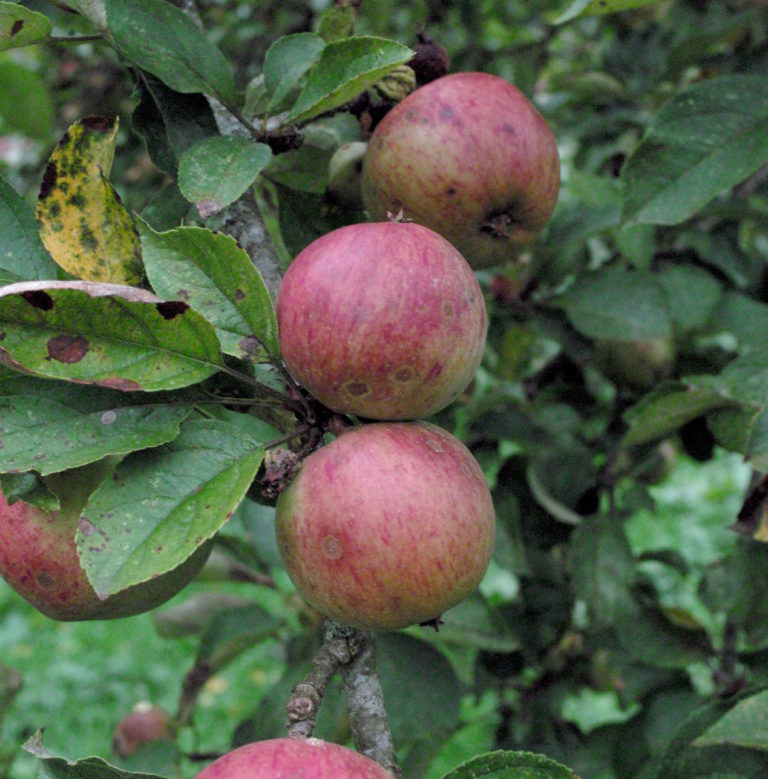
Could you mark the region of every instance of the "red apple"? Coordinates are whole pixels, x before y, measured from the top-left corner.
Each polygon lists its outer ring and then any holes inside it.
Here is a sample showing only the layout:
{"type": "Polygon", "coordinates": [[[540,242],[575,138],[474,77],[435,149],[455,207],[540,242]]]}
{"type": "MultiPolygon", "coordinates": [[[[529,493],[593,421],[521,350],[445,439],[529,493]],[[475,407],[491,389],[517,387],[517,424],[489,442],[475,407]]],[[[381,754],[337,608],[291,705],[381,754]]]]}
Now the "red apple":
{"type": "Polygon", "coordinates": [[[463,257],[444,239],[427,228],[410,223],[384,222],[349,225],[331,232],[314,241],[297,256],[285,274],[278,294],[277,312],[283,360],[292,377],[332,410],[373,419],[409,419],[430,416],[451,403],[469,384],[483,356],[487,320],[484,300],[477,280],[463,257]]]}
{"type": "Polygon", "coordinates": [[[46,482],[62,499],[61,509],[52,513],[22,500],[9,505],[0,492],[0,575],[14,590],[47,616],[55,620],[69,621],[126,617],[147,611],[165,602],[182,589],[202,568],[210,551],[210,544],[203,545],[189,559],[173,570],[102,600],[97,596],[80,565],[75,543],[75,534],[80,515],[89,495],[106,475],[110,466],[106,460],[48,476],[46,482]]]}
{"type": "Polygon", "coordinates": [[[405,216],[440,233],[460,250],[473,268],[489,267],[515,257],[520,249],[545,227],[554,209],[559,191],[559,157],[555,139],[546,121],[521,91],[497,76],[476,72],[447,75],[419,88],[394,107],[378,125],[369,142],[363,168],[363,201],[374,221],[402,210],[405,216]]]}
{"type": "Polygon", "coordinates": [[[390,630],[435,620],[446,610],[463,600],[477,587],[488,566],[494,540],[495,519],[491,496],[481,469],[469,450],[457,438],[430,423],[374,423],[351,429],[307,457],[299,474],[281,495],[277,503],[276,530],[278,545],[286,570],[300,594],[321,614],[348,625],[368,630],[390,630]]]}
{"type": "Polygon", "coordinates": [[[131,713],[122,718],[115,727],[112,744],[114,752],[122,758],[126,758],[134,754],[143,744],[154,741],[171,739],[171,718],[167,711],[161,707],[153,705],[147,702],[141,702],[135,706],[131,713]]]}
{"type": "Polygon", "coordinates": [[[392,779],[392,775],[376,762],[351,749],[315,738],[303,739],[285,737],[246,744],[220,757],[197,774],[195,779],[392,779]]]}

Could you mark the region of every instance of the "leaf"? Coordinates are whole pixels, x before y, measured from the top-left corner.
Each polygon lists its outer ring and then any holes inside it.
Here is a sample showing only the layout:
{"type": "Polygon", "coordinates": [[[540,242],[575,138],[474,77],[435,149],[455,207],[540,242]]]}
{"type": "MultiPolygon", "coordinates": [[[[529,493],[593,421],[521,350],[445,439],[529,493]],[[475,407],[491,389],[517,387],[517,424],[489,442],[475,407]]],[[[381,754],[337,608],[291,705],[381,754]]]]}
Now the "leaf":
{"type": "Polygon", "coordinates": [[[435,734],[451,732],[458,724],[461,690],[459,681],[445,656],[427,643],[411,636],[398,633],[385,633],[376,636],[376,665],[387,705],[389,723],[396,743],[408,743],[435,734]]]}
{"type": "Polygon", "coordinates": [[[272,43],[265,54],[263,72],[265,87],[271,96],[267,108],[270,112],[280,105],[310,67],[318,60],[326,44],[320,36],[310,33],[298,33],[296,34],[283,36],[272,43]]]}
{"type": "Polygon", "coordinates": [[[264,361],[277,356],[280,352],[275,311],[269,294],[259,273],[244,250],[231,237],[196,227],[183,227],[163,233],[154,232],[146,225],[140,227],[147,274],[155,291],[162,296],[185,301],[215,326],[223,352],[255,361],[264,361]]]}
{"type": "Polygon", "coordinates": [[[195,204],[202,218],[206,218],[218,212],[241,196],[271,159],[272,153],[269,146],[243,138],[217,136],[200,141],[183,154],[179,162],[178,181],[180,190],[189,201],[195,204]]]}
{"type": "Polygon", "coordinates": [[[642,708],[636,701],[623,708],[618,693],[614,690],[599,691],[588,687],[582,687],[579,692],[570,694],[563,700],[560,713],[564,720],[575,724],[583,734],[588,734],[598,728],[608,725],[624,723],[633,718],[642,708]]]}
{"type": "Polygon", "coordinates": [[[176,92],[212,94],[227,103],[233,103],[235,99],[234,76],[230,65],[221,52],[204,34],[184,12],[162,0],[105,0],[107,28],[117,47],[126,58],[156,76],[176,92]]]}
{"type": "Polygon", "coordinates": [[[583,15],[592,15],[605,14],[652,6],[665,1],[663,0],[573,0],[570,6],[553,20],[553,24],[563,24],[583,15]]]}
{"type": "Polygon", "coordinates": [[[201,637],[197,657],[197,664],[204,663],[213,672],[217,672],[243,651],[253,647],[258,643],[272,635],[281,624],[281,620],[272,615],[256,604],[249,603],[234,606],[221,610],[211,619],[201,637]]]}
{"type": "Polygon", "coordinates": [[[99,117],[88,117],[70,126],[51,155],[41,184],[36,213],[42,241],[57,263],[69,273],[84,280],[137,284],[142,276],[138,239],[130,215],[107,179],[112,165],[119,118],[112,121],[99,117]]]}
{"type": "Polygon", "coordinates": [[[0,250],[0,284],[23,280],[56,278],[59,268],[47,252],[40,239],[33,211],[29,205],[4,179],[0,177],[0,235],[4,236],[0,250]]]}
{"type": "Polygon", "coordinates": [[[13,132],[41,141],[48,147],[54,128],[54,111],[48,86],[42,76],[19,63],[10,60],[0,62],[0,81],[3,85],[0,95],[0,123],[5,134],[13,132]]]}
{"type": "Polygon", "coordinates": [[[172,389],[199,382],[223,367],[218,340],[212,325],[181,301],[165,301],[146,291],[120,285],[91,282],[55,282],[40,281],[13,284],[0,289],[0,359],[17,368],[42,376],[120,389],[152,391],[172,389]]]}
{"type": "Polygon", "coordinates": [[[667,385],[648,394],[629,409],[624,416],[629,428],[622,442],[627,446],[635,446],[659,439],[677,430],[686,423],[699,416],[732,404],[731,400],[715,389],[696,386],[695,378],[689,383],[683,382],[667,385]]]}
{"type": "Polygon", "coordinates": [[[263,452],[257,441],[233,425],[216,420],[193,420],[185,423],[178,438],[164,446],[129,455],[117,467],[111,479],[100,486],[92,495],[82,514],[76,540],[81,562],[96,592],[105,597],[177,567],[202,543],[213,536],[229,518],[244,496],[262,460],[263,452]]]}
{"type": "Polygon", "coordinates": [[[318,61],[309,73],[305,84],[286,120],[288,122],[304,121],[342,105],[370,87],[397,65],[406,63],[416,54],[409,48],[391,40],[376,37],[356,36],[327,44],[318,61]]]}
{"type": "Polygon", "coordinates": [[[89,757],[73,761],[56,756],[47,750],[43,743],[43,730],[32,735],[22,746],[24,750],[33,755],[40,761],[38,769],[38,779],[164,779],[157,774],[137,773],[118,768],[97,757],[89,757]]]}
{"type": "Polygon", "coordinates": [[[740,349],[744,351],[748,348],[759,349],[765,346],[768,329],[768,305],[764,303],[737,292],[730,290],[723,295],[706,326],[706,331],[716,335],[727,334],[735,338],[740,349]]]}
{"type": "Polygon", "coordinates": [[[52,27],[50,20],[44,15],[26,8],[14,2],[0,2],[0,52],[41,42],[49,38],[52,27]]]}
{"type": "Polygon", "coordinates": [[[580,779],[575,772],[563,765],[543,755],[519,751],[496,751],[477,756],[444,775],[444,779],[580,779]]]}
{"type": "Polygon", "coordinates": [[[686,331],[703,328],[722,298],[722,290],[720,285],[706,270],[690,265],[667,264],[656,273],[655,277],[666,292],[669,302],[669,309],[671,317],[681,330],[686,331]]]}
{"type": "Polygon", "coordinates": [[[694,746],[706,746],[718,744],[732,745],[762,750],[768,750],[768,691],[763,691],[739,702],[701,735],[692,742],[694,746]]]}
{"type": "Polygon", "coordinates": [[[129,394],[95,387],[84,387],[21,376],[0,383],[0,472],[21,472],[33,470],[45,475],[90,463],[112,454],[121,454],[166,443],[178,435],[180,424],[190,412],[189,407],[177,404],[144,404],[129,394]]]}
{"type": "Polygon", "coordinates": [[[137,86],[139,101],[131,117],[132,128],[140,135],[154,164],[174,178],[177,174],[178,161],[187,149],[199,141],[218,134],[218,129],[208,101],[201,95],[179,93],[169,88],[161,81],[147,72],[140,71],[137,86]]]}
{"type": "Polygon", "coordinates": [[[577,280],[571,288],[554,300],[554,304],[563,308],[574,327],[589,338],[625,341],[652,339],[671,336],[672,331],[671,322],[667,300],[662,287],[651,273],[616,269],[606,269],[577,280]]]}
{"type": "Polygon", "coordinates": [[[624,219],[628,221],[672,225],[686,220],[722,192],[736,185],[768,161],[768,85],[761,76],[733,74],[697,83],[683,90],[664,105],[653,119],[639,145],[623,169],[622,178],[625,188],[624,219]]]}

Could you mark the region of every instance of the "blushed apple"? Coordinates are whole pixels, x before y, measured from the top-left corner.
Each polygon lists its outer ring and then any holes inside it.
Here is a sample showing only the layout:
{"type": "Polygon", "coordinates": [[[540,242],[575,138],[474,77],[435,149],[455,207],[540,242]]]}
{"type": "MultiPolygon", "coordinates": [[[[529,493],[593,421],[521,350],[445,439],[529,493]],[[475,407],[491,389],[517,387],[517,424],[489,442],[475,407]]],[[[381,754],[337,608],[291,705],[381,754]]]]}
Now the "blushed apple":
{"type": "Polygon", "coordinates": [[[130,616],[150,610],[170,599],[197,575],[210,553],[210,544],[202,545],[183,563],[173,570],[101,600],[96,594],[80,564],[75,543],[75,535],[80,515],[90,495],[111,468],[107,459],[95,463],[49,476],[45,480],[61,498],[61,510],[50,512],[21,500],[9,505],[0,492],[0,574],[7,584],[45,615],[59,621],[106,619],[130,616]]]}
{"type": "Polygon", "coordinates": [[[404,216],[435,230],[456,246],[474,268],[489,267],[513,258],[547,225],[558,198],[560,174],[559,157],[555,139],[545,119],[522,92],[498,76],[477,72],[450,74],[424,85],[396,105],[378,125],[369,142],[363,168],[363,201],[373,220],[386,218],[387,213],[403,212],[404,216]]]}
{"type": "Polygon", "coordinates": [[[278,290],[277,311],[282,355],[288,370],[295,380],[332,410],[378,420],[414,419],[429,416],[450,404],[470,383],[483,355],[487,324],[485,304],[478,282],[462,255],[438,234],[420,225],[396,222],[352,224],[326,234],[307,246],[290,265],[278,290]]]}
{"type": "Polygon", "coordinates": [[[494,540],[495,520],[492,499],[479,464],[464,444],[446,431],[427,422],[374,423],[351,429],[307,457],[300,471],[277,501],[276,536],[284,565],[298,591],[312,607],[325,616],[354,627],[371,630],[391,630],[438,619],[442,613],[467,597],[478,585],[489,564],[494,540]]]}
{"type": "Polygon", "coordinates": [[[196,775],[195,779],[300,779],[392,779],[392,775],[376,762],[351,749],[315,738],[302,739],[285,737],[250,743],[237,748],[214,761],[196,775]]]}

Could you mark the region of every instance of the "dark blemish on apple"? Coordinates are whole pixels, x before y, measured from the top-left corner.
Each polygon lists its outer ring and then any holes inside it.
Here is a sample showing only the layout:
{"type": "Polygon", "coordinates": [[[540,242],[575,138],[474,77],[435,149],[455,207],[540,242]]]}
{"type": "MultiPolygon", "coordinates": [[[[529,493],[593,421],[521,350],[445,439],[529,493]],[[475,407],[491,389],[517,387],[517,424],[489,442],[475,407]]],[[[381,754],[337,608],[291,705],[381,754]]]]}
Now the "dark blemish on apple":
{"type": "Polygon", "coordinates": [[[510,124],[506,123],[501,126],[502,131],[507,134],[513,136],[517,135],[515,126],[510,124]]]}
{"type": "Polygon", "coordinates": [[[82,125],[87,128],[105,134],[111,130],[112,126],[112,122],[104,117],[94,116],[88,116],[82,120],[82,125]]]}
{"type": "Polygon", "coordinates": [[[46,572],[41,572],[35,575],[36,581],[41,588],[45,590],[54,590],[57,586],[57,581],[51,576],[46,572]]]}
{"type": "Polygon", "coordinates": [[[353,380],[346,385],[346,392],[354,397],[359,397],[367,393],[369,389],[366,383],[362,381],[357,380],[353,380]]]}
{"type": "Polygon", "coordinates": [[[442,371],[443,367],[441,363],[435,363],[431,368],[425,378],[426,380],[430,380],[434,379],[438,377],[442,371]]]}
{"type": "Polygon", "coordinates": [[[244,291],[239,288],[235,290],[234,295],[235,300],[241,300],[245,298],[246,296],[244,291]]]}
{"type": "Polygon", "coordinates": [[[331,535],[324,537],[321,541],[321,547],[323,555],[330,560],[337,560],[341,558],[343,554],[343,548],[339,539],[331,535]]]}
{"type": "Polygon", "coordinates": [[[10,37],[14,37],[17,34],[22,30],[24,26],[24,22],[21,20],[16,20],[12,25],[10,32],[10,37]]]}
{"type": "Polygon", "coordinates": [[[31,305],[42,310],[47,311],[51,310],[55,306],[52,297],[44,291],[37,290],[35,291],[29,291],[21,293],[23,298],[31,305]]]}
{"type": "Polygon", "coordinates": [[[454,310],[453,305],[446,301],[443,305],[443,314],[447,317],[454,317],[454,310]]]}
{"type": "Polygon", "coordinates": [[[55,187],[57,176],[57,169],[54,162],[49,162],[42,178],[38,199],[42,199],[48,196],[53,188],[55,187]]]}
{"type": "Polygon", "coordinates": [[[167,320],[170,320],[183,313],[190,307],[185,301],[165,301],[156,304],[156,308],[160,315],[167,320]]]}
{"type": "Polygon", "coordinates": [[[87,354],[90,345],[88,340],[81,336],[60,335],[49,339],[47,346],[49,358],[63,363],[70,364],[79,362],[87,354]]]}
{"type": "Polygon", "coordinates": [[[454,187],[450,187],[447,191],[447,195],[450,197],[452,197],[456,195],[456,190],[454,187]]]}
{"type": "Polygon", "coordinates": [[[81,532],[84,536],[88,536],[92,535],[95,531],[95,527],[91,521],[84,517],[81,517],[78,522],[78,527],[81,532]]]}
{"type": "Polygon", "coordinates": [[[399,382],[407,382],[411,380],[413,373],[410,368],[405,367],[399,369],[395,374],[395,380],[399,382]]]}

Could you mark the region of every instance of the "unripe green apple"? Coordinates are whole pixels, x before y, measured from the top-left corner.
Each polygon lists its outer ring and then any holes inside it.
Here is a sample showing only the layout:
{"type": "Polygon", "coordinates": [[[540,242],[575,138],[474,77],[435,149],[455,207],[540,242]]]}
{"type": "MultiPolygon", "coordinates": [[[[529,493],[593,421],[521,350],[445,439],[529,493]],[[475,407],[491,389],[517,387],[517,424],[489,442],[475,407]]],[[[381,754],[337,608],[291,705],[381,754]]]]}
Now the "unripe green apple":
{"type": "Polygon", "coordinates": [[[474,269],[492,266],[512,258],[547,225],[556,203],[559,189],[559,157],[555,139],[546,121],[523,93],[503,79],[488,73],[468,72],[448,75],[422,86],[394,107],[379,123],[370,140],[363,167],[363,201],[374,221],[402,211],[405,216],[438,232],[458,248],[474,269]]]}
{"type": "Polygon", "coordinates": [[[297,590],[313,608],[325,616],[354,627],[371,630],[391,630],[438,619],[442,613],[467,597],[478,586],[489,564],[494,540],[495,522],[493,503],[481,469],[471,452],[456,437],[427,422],[369,424],[349,430],[308,457],[299,473],[278,499],[276,514],[276,535],[283,562],[297,590]]]}
{"type": "Polygon", "coordinates": [[[642,391],[650,390],[663,380],[669,377],[673,370],[676,358],[676,347],[673,339],[669,337],[660,337],[651,339],[634,341],[624,341],[608,339],[598,341],[595,345],[595,356],[598,367],[607,377],[618,384],[642,391]]]}
{"type": "Polygon", "coordinates": [[[211,548],[210,544],[205,544],[177,568],[101,600],[94,591],[80,564],[75,543],[75,535],[81,512],[90,494],[102,480],[112,465],[106,460],[46,477],[46,482],[61,498],[61,510],[50,512],[21,500],[9,505],[0,492],[0,576],[18,593],[45,615],[55,620],[70,621],[126,617],[147,611],[167,601],[193,579],[205,563],[211,548]]]}
{"type": "Polygon", "coordinates": [[[220,757],[197,774],[195,779],[293,779],[392,779],[392,775],[376,762],[351,749],[315,738],[302,739],[285,737],[246,744],[220,757]]]}
{"type": "Polygon", "coordinates": [[[332,410],[372,419],[410,419],[430,416],[450,404],[470,383],[483,355],[487,324],[485,304],[477,279],[460,253],[437,233],[416,224],[393,222],[351,224],[322,236],[303,250],[288,268],[278,292],[277,311],[282,355],[288,371],[295,380],[332,410]]]}

